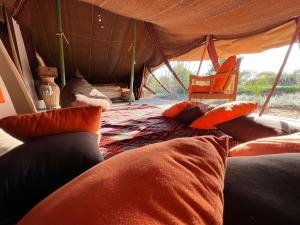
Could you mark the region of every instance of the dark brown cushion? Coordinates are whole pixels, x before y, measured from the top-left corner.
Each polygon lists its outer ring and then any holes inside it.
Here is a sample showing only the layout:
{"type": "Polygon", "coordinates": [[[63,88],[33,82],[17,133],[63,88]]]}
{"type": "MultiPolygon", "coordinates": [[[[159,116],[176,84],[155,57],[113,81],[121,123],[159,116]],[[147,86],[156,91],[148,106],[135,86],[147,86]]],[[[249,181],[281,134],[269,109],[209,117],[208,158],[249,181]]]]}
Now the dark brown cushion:
{"type": "Polygon", "coordinates": [[[181,123],[185,124],[189,124],[191,123],[198,118],[204,115],[204,114],[200,108],[199,106],[195,106],[188,108],[179,113],[175,118],[175,120],[181,123]]]}
{"type": "Polygon", "coordinates": [[[300,126],[298,127],[287,122],[276,119],[260,117],[245,117],[245,116],[217,125],[217,128],[229,135],[230,135],[239,140],[245,142],[267,137],[285,135],[297,132],[300,132],[300,126]]]}
{"type": "Polygon", "coordinates": [[[64,87],[61,92],[61,106],[64,107],[68,107],[82,104],[83,105],[103,106],[101,107],[104,109],[108,107],[103,105],[103,100],[104,100],[108,103],[104,105],[111,105],[111,102],[109,98],[98,91],[85,79],[84,78],[82,74],[77,70],[74,75],[74,76],[69,79],[67,83],[64,87]],[[78,102],[76,98],[76,94],[77,95],[85,96],[87,98],[81,99],[81,102],[78,102]],[[99,103],[95,102],[95,100],[99,100],[99,103]]]}
{"type": "Polygon", "coordinates": [[[40,138],[35,140],[18,146],[0,157],[0,224],[14,224],[30,210],[35,205],[51,193],[89,168],[102,161],[102,157],[99,153],[96,134],[83,132],[72,133],[56,135],[40,138]]]}
{"type": "Polygon", "coordinates": [[[299,190],[300,184],[300,153],[290,153],[288,154],[283,154],[247,157],[236,157],[228,158],[227,163],[227,168],[225,178],[224,201],[224,225],[265,225],[269,224],[276,225],[300,225],[300,194],[299,190]]]}

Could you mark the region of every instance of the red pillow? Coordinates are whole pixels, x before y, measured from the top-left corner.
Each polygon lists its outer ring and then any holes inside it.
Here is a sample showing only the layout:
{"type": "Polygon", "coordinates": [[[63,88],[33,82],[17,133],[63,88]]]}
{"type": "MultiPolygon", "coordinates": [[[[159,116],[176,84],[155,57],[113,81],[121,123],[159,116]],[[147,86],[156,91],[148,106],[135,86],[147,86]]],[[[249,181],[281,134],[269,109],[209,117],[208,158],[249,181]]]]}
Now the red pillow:
{"type": "Polygon", "coordinates": [[[271,137],[259,139],[241,144],[234,147],[230,150],[229,155],[230,156],[247,156],[266,155],[270,154],[291,153],[300,152],[300,133],[296,133],[290,135],[274,137],[271,137]]]}
{"type": "Polygon", "coordinates": [[[253,102],[241,101],[233,101],[235,102],[231,102],[220,105],[214,108],[210,111],[209,111],[203,116],[194,121],[194,122],[189,126],[193,128],[204,129],[212,129],[216,125],[239,117],[248,115],[255,111],[257,107],[257,103],[253,102]]]}
{"type": "Polygon", "coordinates": [[[163,116],[171,118],[174,118],[180,113],[184,110],[191,107],[195,106],[202,103],[197,102],[199,103],[188,101],[184,101],[176,104],[165,110],[162,114],[163,116]]]}
{"type": "Polygon", "coordinates": [[[221,225],[223,220],[223,194],[226,152],[228,141],[226,137],[220,139],[212,136],[192,138],[182,138],[146,146],[120,154],[97,165],[58,190],[44,200],[34,208],[20,221],[17,225],[69,225],[80,224],[97,225],[101,224],[108,225],[171,224],[183,224],[221,225]]]}
{"type": "Polygon", "coordinates": [[[74,132],[93,132],[97,133],[99,129],[99,125],[101,112],[101,107],[84,106],[80,107],[67,108],[43,112],[37,113],[23,114],[12,116],[7,117],[0,120],[0,128],[1,128],[11,135],[25,142],[32,139],[43,136],[63,133],[74,132]]]}

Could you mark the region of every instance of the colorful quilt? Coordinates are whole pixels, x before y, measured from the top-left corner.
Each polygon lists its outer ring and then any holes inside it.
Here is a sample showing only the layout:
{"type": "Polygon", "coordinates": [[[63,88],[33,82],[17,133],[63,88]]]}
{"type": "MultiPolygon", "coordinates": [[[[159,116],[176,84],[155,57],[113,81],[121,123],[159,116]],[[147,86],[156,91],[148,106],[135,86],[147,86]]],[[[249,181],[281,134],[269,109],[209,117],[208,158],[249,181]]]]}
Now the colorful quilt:
{"type": "MultiPolygon", "coordinates": [[[[100,143],[100,150],[102,155],[107,159],[119,153],[146,145],[182,137],[189,137],[207,135],[214,135],[220,137],[226,135],[226,134],[218,130],[206,130],[194,129],[175,121],[175,120],[167,118],[161,116],[161,109],[157,107],[148,105],[115,106],[111,111],[103,113],[101,121],[101,127],[100,131],[102,136],[100,143]]],[[[232,146],[237,144],[236,140],[230,139],[230,145],[232,146]]]]}
{"type": "Polygon", "coordinates": [[[174,120],[167,122],[162,122],[163,118],[160,116],[161,112],[161,109],[157,107],[143,104],[144,105],[120,106],[114,107],[111,111],[103,113],[101,121],[101,126],[100,131],[102,136],[100,143],[101,146],[105,146],[112,143],[125,140],[131,139],[135,137],[142,136],[155,133],[158,131],[166,131],[170,129],[174,129],[178,124],[174,120]]]}

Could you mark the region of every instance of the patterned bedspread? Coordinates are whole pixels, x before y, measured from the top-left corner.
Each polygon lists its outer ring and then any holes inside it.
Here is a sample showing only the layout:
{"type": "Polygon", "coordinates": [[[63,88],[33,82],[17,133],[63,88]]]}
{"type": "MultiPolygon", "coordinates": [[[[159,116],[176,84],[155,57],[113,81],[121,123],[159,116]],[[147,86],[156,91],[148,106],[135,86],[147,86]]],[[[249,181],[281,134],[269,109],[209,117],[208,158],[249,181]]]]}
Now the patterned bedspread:
{"type": "MultiPolygon", "coordinates": [[[[157,107],[148,105],[123,105],[114,107],[111,111],[103,113],[101,120],[101,127],[100,131],[102,136],[100,143],[100,149],[101,153],[106,159],[122,152],[149,144],[160,142],[181,137],[189,137],[205,135],[214,135],[219,137],[226,135],[226,134],[218,130],[206,130],[194,129],[170,119],[161,116],[161,109],[157,107]]],[[[230,139],[230,146],[237,145],[237,141],[230,139]]]]}

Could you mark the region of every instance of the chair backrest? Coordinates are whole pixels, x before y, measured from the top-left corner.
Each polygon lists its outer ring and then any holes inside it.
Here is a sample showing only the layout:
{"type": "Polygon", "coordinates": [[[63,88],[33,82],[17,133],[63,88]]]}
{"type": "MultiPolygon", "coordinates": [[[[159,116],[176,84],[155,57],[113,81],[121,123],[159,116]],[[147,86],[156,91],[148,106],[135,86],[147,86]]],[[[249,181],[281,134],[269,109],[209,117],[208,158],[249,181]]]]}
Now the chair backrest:
{"type": "Polygon", "coordinates": [[[237,60],[236,56],[230,56],[220,67],[216,73],[216,74],[227,73],[228,73],[228,76],[224,76],[220,77],[214,79],[214,82],[213,89],[219,91],[223,91],[225,87],[228,82],[228,79],[230,79],[230,75],[232,75],[234,71],[237,61],[237,60]]]}
{"type": "Polygon", "coordinates": [[[237,91],[238,82],[239,76],[239,71],[241,60],[242,59],[237,59],[235,66],[232,71],[231,75],[229,76],[227,81],[224,87],[224,92],[232,93],[236,93],[237,91]]]}

